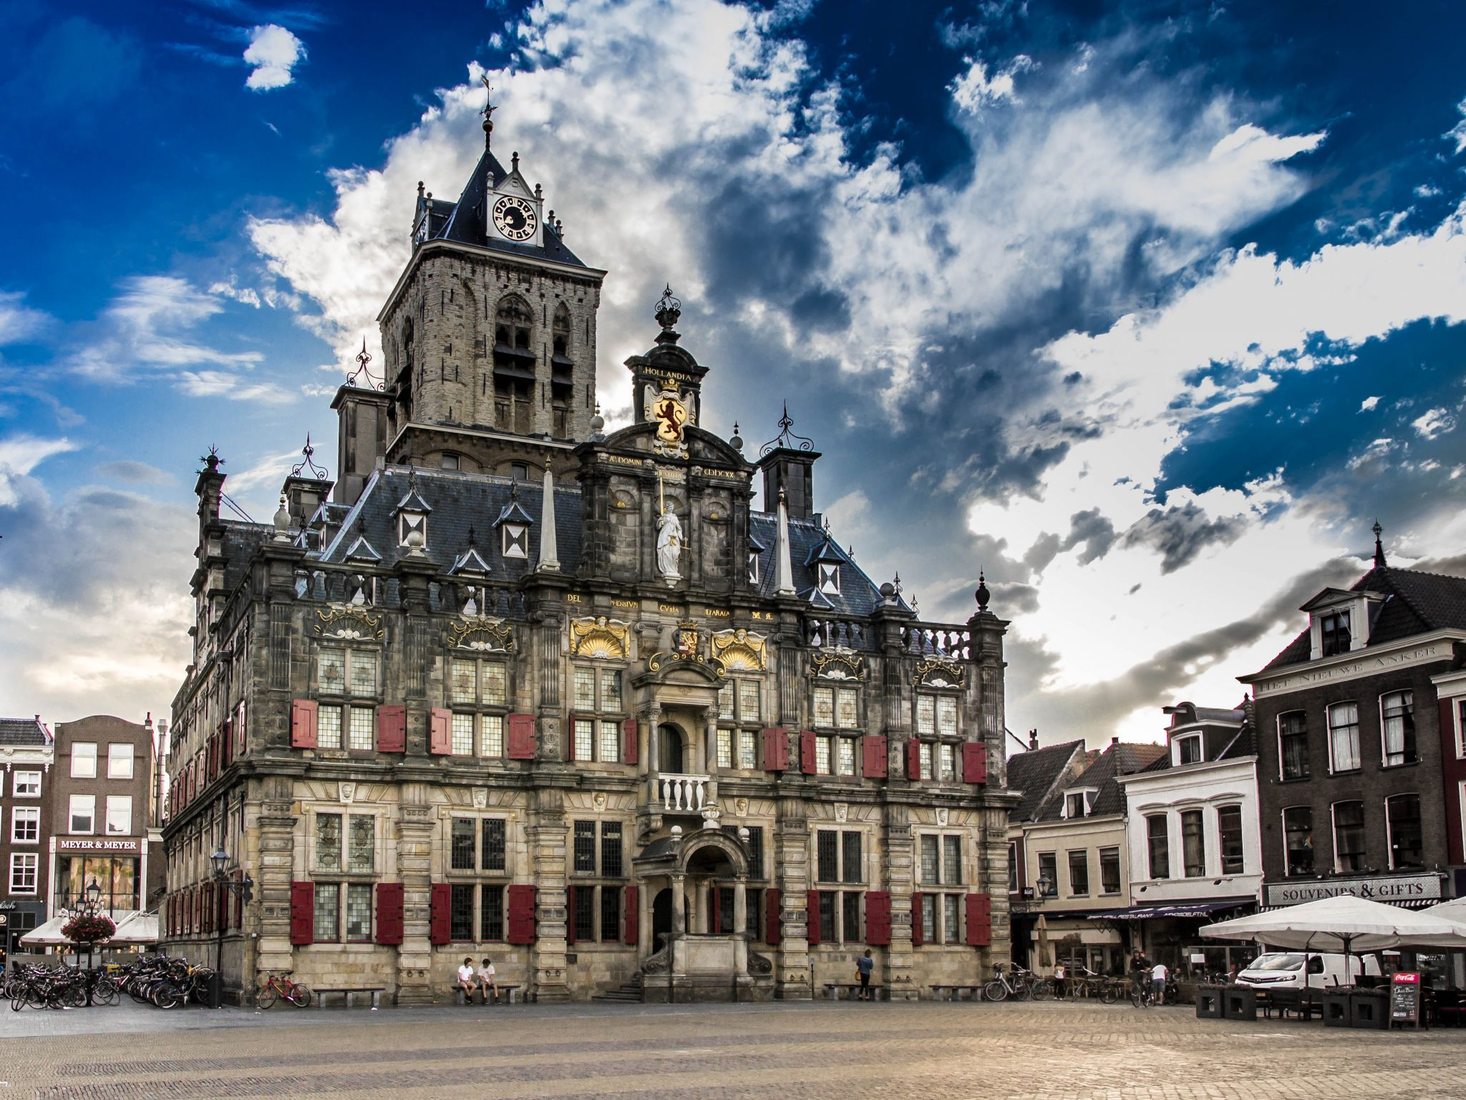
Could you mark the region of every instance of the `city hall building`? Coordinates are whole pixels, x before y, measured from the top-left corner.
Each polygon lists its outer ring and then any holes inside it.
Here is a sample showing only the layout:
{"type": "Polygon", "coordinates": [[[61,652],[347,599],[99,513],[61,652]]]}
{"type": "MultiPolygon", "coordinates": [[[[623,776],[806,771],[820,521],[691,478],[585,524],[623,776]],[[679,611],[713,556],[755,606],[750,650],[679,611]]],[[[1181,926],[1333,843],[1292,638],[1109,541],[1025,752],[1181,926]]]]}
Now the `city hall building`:
{"type": "Polygon", "coordinates": [[[164,921],[169,949],[209,961],[221,950],[227,989],[250,991],[264,972],[288,969],[315,987],[377,989],[402,1005],[446,999],[462,958],[493,958],[500,979],[539,999],[807,997],[854,978],[854,958],[872,949],[876,982],[907,998],[929,995],[932,984],[977,983],[1008,957],[1004,763],[1004,628],[981,584],[966,623],[921,623],[896,584],[868,579],[814,508],[816,452],[786,418],[758,456],[704,428],[703,365],[681,344],[678,301],[668,292],[657,305],[654,346],[627,361],[634,422],[608,435],[595,402],[596,316],[604,274],[573,254],[514,155],[507,170],[488,147],[456,203],[419,190],[407,263],[379,316],[385,369],[379,382],[368,360],[332,401],[340,423],[335,479],[307,459],[288,477],[272,524],[243,523],[220,514],[226,473],[212,453],[199,473],[193,660],[173,704],[164,921]]]}

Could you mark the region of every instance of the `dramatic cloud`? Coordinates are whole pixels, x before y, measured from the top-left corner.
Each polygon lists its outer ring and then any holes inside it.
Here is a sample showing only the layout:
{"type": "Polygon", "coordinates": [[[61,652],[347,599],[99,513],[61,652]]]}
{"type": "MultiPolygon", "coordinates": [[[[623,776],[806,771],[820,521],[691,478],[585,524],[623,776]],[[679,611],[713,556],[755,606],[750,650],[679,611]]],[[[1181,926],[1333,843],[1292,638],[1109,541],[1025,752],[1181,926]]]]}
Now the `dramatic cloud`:
{"type": "Polygon", "coordinates": [[[269,90],[288,86],[292,83],[294,66],[305,57],[304,44],[285,27],[273,24],[253,27],[250,37],[250,44],[243,53],[244,62],[254,67],[246,82],[246,87],[256,91],[269,90]]]}
{"type": "Polygon", "coordinates": [[[43,439],[24,434],[0,438],[0,508],[12,507],[18,500],[18,483],[47,458],[78,449],[78,445],[65,438],[43,439]]]}

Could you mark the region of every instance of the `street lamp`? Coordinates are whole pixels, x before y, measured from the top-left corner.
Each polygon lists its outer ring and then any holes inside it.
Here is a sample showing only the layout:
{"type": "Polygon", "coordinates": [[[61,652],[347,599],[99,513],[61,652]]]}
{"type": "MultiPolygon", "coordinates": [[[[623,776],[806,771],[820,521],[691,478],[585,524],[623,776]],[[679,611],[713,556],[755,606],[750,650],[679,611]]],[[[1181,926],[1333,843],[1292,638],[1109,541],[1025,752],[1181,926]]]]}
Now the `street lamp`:
{"type": "Polygon", "coordinates": [[[210,1006],[214,1008],[222,1007],[222,950],[226,923],[224,901],[226,894],[238,895],[246,905],[252,899],[253,880],[247,873],[238,882],[230,876],[227,868],[231,858],[221,843],[211,855],[212,879],[220,889],[218,907],[216,914],[216,963],[211,984],[210,1006]]]}

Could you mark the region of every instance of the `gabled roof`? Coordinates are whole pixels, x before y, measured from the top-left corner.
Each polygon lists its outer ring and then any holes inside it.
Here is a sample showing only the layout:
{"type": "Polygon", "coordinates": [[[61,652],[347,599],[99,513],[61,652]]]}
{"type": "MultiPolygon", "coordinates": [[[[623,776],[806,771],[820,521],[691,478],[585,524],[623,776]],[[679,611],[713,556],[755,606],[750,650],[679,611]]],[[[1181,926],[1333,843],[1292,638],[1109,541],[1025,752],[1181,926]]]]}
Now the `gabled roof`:
{"type": "MultiPolygon", "coordinates": [[[[1062,785],[1062,789],[1084,788],[1096,791],[1086,816],[1090,817],[1123,814],[1127,808],[1123,787],[1116,780],[1116,776],[1132,774],[1143,770],[1168,756],[1167,746],[1154,743],[1133,744],[1127,743],[1112,743],[1074,780],[1062,785]]],[[[1062,818],[1063,798],[1053,798],[1045,805],[1040,815],[1040,820],[1058,820],[1062,818]]]]}
{"type": "MultiPolygon", "coordinates": [[[[1379,565],[1367,573],[1349,589],[1355,593],[1371,592],[1381,594],[1383,599],[1369,629],[1369,639],[1366,648],[1441,629],[1466,629],[1466,579],[1379,565]]],[[[1311,653],[1309,629],[1305,629],[1265,667],[1264,671],[1307,662],[1311,653]]]]}
{"type": "Polygon", "coordinates": [[[52,736],[37,716],[32,718],[0,718],[0,745],[13,746],[28,746],[43,747],[52,743],[52,736]]]}
{"type": "Polygon", "coordinates": [[[1010,821],[1021,822],[1034,820],[1051,793],[1070,769],[1078,754],[1083,753],[1084,743],[1081,739],[1014,754],[1007,760],[1007,782],[1009,791],[1020,795],[1019,801],[1009,812],[1010,821]]]}

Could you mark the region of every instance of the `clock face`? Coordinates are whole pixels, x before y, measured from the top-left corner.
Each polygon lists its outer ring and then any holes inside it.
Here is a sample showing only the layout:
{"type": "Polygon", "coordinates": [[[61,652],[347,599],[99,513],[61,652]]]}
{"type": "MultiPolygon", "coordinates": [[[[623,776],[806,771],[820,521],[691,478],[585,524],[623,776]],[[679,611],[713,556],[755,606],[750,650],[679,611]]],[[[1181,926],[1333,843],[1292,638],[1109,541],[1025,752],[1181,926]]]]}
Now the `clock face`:
{"type": "Polygon", "coordinates": [[[534,236],[537,226],[537,219],[534,207],[528,201],[516,196],[502,196],[494,204],[492,211],[492,220],[495,227],[504,237],[517,242],[529,241],[534,236]]]}

